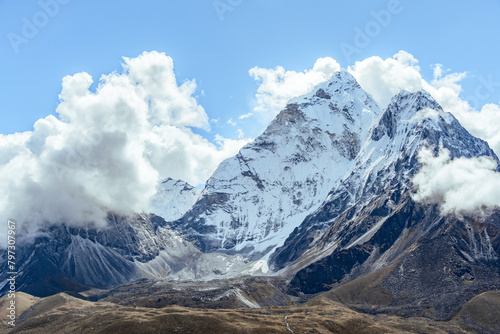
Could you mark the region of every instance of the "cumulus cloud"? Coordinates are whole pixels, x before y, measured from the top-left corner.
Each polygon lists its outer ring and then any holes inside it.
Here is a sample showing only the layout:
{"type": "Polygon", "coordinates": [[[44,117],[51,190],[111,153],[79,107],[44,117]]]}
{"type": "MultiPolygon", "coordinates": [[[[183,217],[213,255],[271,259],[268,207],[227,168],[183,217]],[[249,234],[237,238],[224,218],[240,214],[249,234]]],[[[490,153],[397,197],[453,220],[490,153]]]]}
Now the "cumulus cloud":
{"type": "Polygon", "coordinates": [[[486,104],[478,111],[470,109],[463,109],[453,113],[460,122],[471,134],[488,142],[489,146],[493,149],[498,156],[500,156],[500,106],[496,104],[486,104]]]}
{"type": "Polygon", "coordinates": [[[205,181],[221,161],[235,154],[248,140],[232,140],[216,135],[215,144],[192,132],[191,127],[210,129],[208,118],[204,110],[193,97],[196,87],[195,81],[187,81],[180,85],[176,81],[172,59],[164,54],[156,52],[145,52],[137,58],[124,58],[123,72],[101,76],[96,92],[89,89],[94,80],[86,72],[64,77],[57,110],[58,117],[49,116],[36,122],[33,131],[19,134],[0,135],[0,188],[5,191],[0,200],[0,221],[11,219],[24,226],[26,231],[36,232],[36,227],[44,223],[58,224],[63,223],[75,226],[104,226],[107,212],[113,211],[122,213],[145,212],[149,211],[149,201],[155,195],[158,182],[167,177],[182,179],[195,185],[205,181]]]}
{"type": "Polygon", "coordinates": [[[417,156],[422,166],[418,173],[413,177],[413,182],[417,189],[416,193],[412,196],[414,200],[435,203],[440,203],[443,213],[456,213],[480,209],[484,207],[500,207],[500,173],[496,172],[497,164],[491,157],[479,157],[467,159],[463,157],[451,160],[449,150],[441,148],[439,154],[435,157],[431,149],[422,148],[417,156]]]}
{"type": "Polygon", "coordinates": [[[356,62],[354,66],[348,68],[349,72],[355,77],[364,90],[370,93],[381,108],[385,108],[388,104],[393,96],[397,94],[403,89],[412,92],[414,92],[422,89],[422,79],[418,62],[412,55],[404,51],[401,51],[392,57],[384,60],[379,57],[371,57],[359,62],[356,62]]]}
{"type": "Polygon", "coordinates": [[[291,99],[300,96],[309,92],[317,85],[330,79],[335,72],[340,70],[340,66],[337,61],[329,57],[324,58],[319,58],[311,69],[306,70],[302,72],[289,71],[280,66],[273,69],[254,67],[248,72],[252,77],[260,83],[256,95],[256,105],[253,110],[266,124],[274,118],[279,111],[285,107],[287,102],[291,99]]]}

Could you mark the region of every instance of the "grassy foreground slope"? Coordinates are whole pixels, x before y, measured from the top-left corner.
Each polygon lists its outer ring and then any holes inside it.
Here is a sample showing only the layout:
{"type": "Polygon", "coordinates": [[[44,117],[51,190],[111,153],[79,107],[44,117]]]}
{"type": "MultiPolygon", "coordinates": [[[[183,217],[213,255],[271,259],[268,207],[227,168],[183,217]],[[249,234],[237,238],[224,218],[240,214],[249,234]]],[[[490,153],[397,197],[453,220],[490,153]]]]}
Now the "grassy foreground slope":
{"type": "MultiPolygon", "coordinates": [[[[370,333],[449,333],[494,332],[500,318],[500,292],[489,292],[478,296],[465,305],[461,311],[452,320],[445,322],[438,322],[425,318],[403,318],[396,316],[363,314],[325,297],[320,296],[304,305],[280,307],[221,309],[193,308],[174,306],[155,308],[125,306],[103,301],[93,302],[76,298],[64,293],[37,300],[27,295],[22,296],[26,310],[15,328],[7,329],[3,324],[0,333],[52,333],[103,333],[197,333],[209,334],[214,333],[261,333],[265,334],[280,333],[370,333]]],[[[5,297],[0,302],[3,306],[5,297]]]]}

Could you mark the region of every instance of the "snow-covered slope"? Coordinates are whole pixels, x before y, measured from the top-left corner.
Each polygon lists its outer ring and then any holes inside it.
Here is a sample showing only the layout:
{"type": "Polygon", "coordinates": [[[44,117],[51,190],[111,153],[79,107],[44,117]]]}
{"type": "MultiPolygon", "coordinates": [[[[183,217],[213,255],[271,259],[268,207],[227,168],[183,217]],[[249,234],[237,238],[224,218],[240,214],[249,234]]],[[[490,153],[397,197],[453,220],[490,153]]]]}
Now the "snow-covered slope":
{"type": "Polygon", "coordinates": [[[151,212],[163,218],[168,221],[172,221],[180,218],[192,207],[199,197],[201,193],[201,189],[198,189],[181,180],[175,180],[171,178],[168,178],[159,185],[157,193],[151,202],[151,212]]]}
{"type": "Polygon", "coordinates": [[[236,156],[223,162],[208,181],[200,199],[184,217],[173,224],[179,228],[190,238],[197,241],[203,251],[224,251],[237,252],[258,257],[269,255],[275,247],[281,245],[289,234],[311,213],[315,211],[327,196],[332,187],[356,164],[356,158],[369,135],[369,130],[381,113],[376,104],[348,72],[343,70],[335,74],[331,80],[320,85],[307,95],[291,100],[285,109],[276,117],[263,134],[240,150],[236,156]]]}
{"type": "Polygon", "coordinates": [[[452,157],[489,156],[499,161],[486,142],[471,136],[451,114],[445,112],[427,92],[421,91],[414,93],[403,91],[392,99],[391,103],[380,117],[377,124],[370,129],[370,135],[364,143],[355,161],[355,165],[338,184],[333,187],[329,195],[317,211],[312,214],[290,235],[285,243],[271,258],[272,267],[279,270],[308,252],[312,259],[317,259],[345,246],[358,244],[374,234],[384,223],[383,217],[389,215],[396,207],[402,197],[409,194],[412,186],[411,179],[420,166],[417,159],[417,152],[423,147],[430,147],[436,152],[442,147],[450,150],[452,157]],[[361,219],[363,208],[374,209],[379,207],[377,214],[382,218],[365,220],[361,219]],[[319,252],[313,245],[319,244],[328,228],[334,235],[319,252]],[[344,213],[344,220],[337,218],[344,213]],[[362,232],[367,234],[363,236],[358,234],[362,232]],[[346,219],[351,223],[345,224],[346,219]]]}

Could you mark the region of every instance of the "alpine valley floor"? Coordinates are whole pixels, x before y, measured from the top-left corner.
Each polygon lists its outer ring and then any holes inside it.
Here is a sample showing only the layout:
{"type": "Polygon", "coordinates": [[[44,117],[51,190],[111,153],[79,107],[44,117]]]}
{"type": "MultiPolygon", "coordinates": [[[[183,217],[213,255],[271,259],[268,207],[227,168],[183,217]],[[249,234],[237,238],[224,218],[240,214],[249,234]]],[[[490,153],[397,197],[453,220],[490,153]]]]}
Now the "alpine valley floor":
{"type": "MultiPolygon", "coordinates": [[[[261,333],[265,334],[278,333],[448,333],[494,333],[500,331],[500,292],[486,292],[472,299],[450,321],[435,321],[421,317],[402,318],[394,315],[361,313],[331,299],[326,295],[319,295],[305,304],[276,307],[248,308],[207,308],[185,307],[173,305],[159,308],[121,305],[107,301],[92,302],[62,293],[41,299],[28,295],[22,294],[23,302],[19,310],[24,310],[15,328],[7,329],[3,323],[1,333],[107,333],[111,334],[120,333],[209,333],[261,333]]],[[[4,319],[6,296],[1,300],[2,320],[4,319]]]]}

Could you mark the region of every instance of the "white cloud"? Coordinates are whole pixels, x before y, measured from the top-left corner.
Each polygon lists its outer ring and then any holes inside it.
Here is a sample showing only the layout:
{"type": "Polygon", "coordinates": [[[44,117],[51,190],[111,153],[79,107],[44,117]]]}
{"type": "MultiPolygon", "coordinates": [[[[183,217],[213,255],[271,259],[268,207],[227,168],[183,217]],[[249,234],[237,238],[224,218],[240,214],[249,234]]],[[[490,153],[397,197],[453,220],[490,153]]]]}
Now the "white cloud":
{"type": "Polygon", "coordinates": [[[340,70],[340,65],[332,58],[327,57],[325,58],[319,58],[311,69],[302,72],[288,71],[280,66],[273,69],[254,67],[248,72],[252,77],[260,83],[256,96],[256,105],[254,108],[255,113],[260,116],[262,121],[266,124],[274,118],[280,110],[284,108],[290,99],[300,96],[309,92],[317,85],[329,79],[336,71],[340,70]]]}
{"type": "Polygon", "coordinates": [[[418,153],[418,158],[422,166],[418,173],[414,176],[413,181],[417,188],[417,192],[412,196],[414,200],[441,204],[441,210],[445,213],[475,210],[480,209],[484,206],[489,207],[500,207],[500,173],[496,172],[497,164],[491,157],[480,157],[468,159],[463,157],[451,160],[450,153],[447,149],[440,149],[438,156],[434,156],[432,150],[425,148],[418,153]]]}
{"type": "Polygon", "coordinates": [[[488,142],[489,146],[493,149],[498,156],[500,156],[500,106],[496,104],[486,104],[478,111],[464,108],[460,109],[453,113],[460,122],[471,134],[488,142]]]}
{"type": "Polygon", "coordinates": [[[431,80],[431,84],[435,89],[444,88],[448,88],[458,94],[461,90],[461,85],[460,87],[459,82],[467,76],[465,72],[461,73],[451,73],[443,76],[444,69],[443,71],[443,65],[437,63],[434,68],[434,77],[432,81],[431,80]]]}
{"type": "Polygon", "coordinates": [[[196,86],[194,80],[178,85],[174,74],[172,58],[157,52],[146,52],[136,58],[124,58],[123,73],[114,73],[102,76],[95,92],[88,90],[93,80],[86,72],[64,77],[58,110],[59,117],[49,116],[36,122],[33,131],[20,134],[0,135],[0,188],[4,192],[0,200],[0,221],[11,219],[35,232],[38,225],[48,222],[54,224],[63,223],[76,226],[103,226],[108,210],[123,213],[148,211],[150,198],[156,193],[156,185],[165,177],[179,178],[195,185],[205,181],[212,173],[221,161],[235,154],[248,140],[229,140],[216,135],[216,145],[201,136],[193,133],[189,127],[210,129],[207,114],[193,96],[196,86]]]}
{"type": "Polygon", "coordinates": [[[392,97],[399,93],[402,90],[413,92],[420,90],[423,83],[418,62],[412,55],[404,51],[400,51],[394,56],[385,60],[379,57],[371,57],[357,63],[348,69],[351,74],[355,77],[363,89],[370,93],[381,108],[385,108],[389,103],[392,97]]]}
{"type": "Polygon", "coordinates": [[[240,116],[239,117],[240,120],[248,118],[254,115],[252,114],[254,113],[250,112],[246,114],[244,114],[240,116]]]}
{"type": "Polygon", "coordinates": [[[415,120],[421,122],[427,119],[429,119],[438,120],[438,119],[440,115],[440,111],[435,110],[427,107],[420,110],[413,116],[411,120],[413,121],[415,120]]]}
{"type": "MultiPolygon", "coordinates": [[[[242,143],[246,144],[254,140],[246,139],[237,139],[239,140],[223,138],[222,136],[218,135],[217,135],[215,139],[218,144],[219,144],[221,149],[220,150],[221,152],[235,152],[230,155],[232,156],[236,155],[236,154],[241,148],[243,146],[242,143]]],[[[227,158],[225,153],[223,153],[219,159],[221,161],[227,158]]]]}

